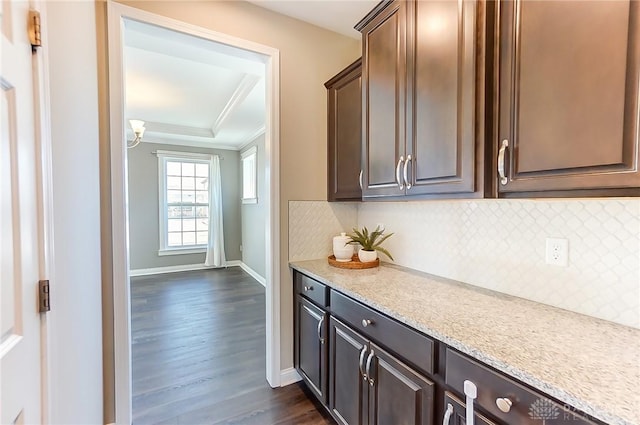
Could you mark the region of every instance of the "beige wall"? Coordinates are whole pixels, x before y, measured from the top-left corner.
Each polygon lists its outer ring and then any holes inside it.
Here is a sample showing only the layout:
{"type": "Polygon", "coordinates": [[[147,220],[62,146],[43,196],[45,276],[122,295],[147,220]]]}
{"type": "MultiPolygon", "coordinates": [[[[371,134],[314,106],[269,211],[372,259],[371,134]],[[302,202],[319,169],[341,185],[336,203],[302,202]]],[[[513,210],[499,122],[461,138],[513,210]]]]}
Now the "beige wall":
{"type": "MultiPolygon", "coordinates": [[[[292,297],[291,276],[288,266],[288,200],[326,199],[326,94],[323,83],[360,56],[360,45],[358,41],[241,1],[120,1],[127,5],[226,34],[272,47],[280,50],[280,182],[280,225],[281,327],[281,368],[285,369],[293,365],[292,297]]],[[[108,217],[102,222],[104,271],[103,278],[104,313],[103,340],[105,355],[105,422],[113,420],[113,339],[110,268],[111,260],[110,222],[108,217]]],[[[107,76],[101,66],[98,70],[100,95],[102,195],[103,208],[109,208],[109,188],[108,119],[107,76]]],[[[78,37],[92,38],[97,36],[99,65],[106,66],[107,46],[105,32],[105,0],[95,0],[99,4],[96,21],[97,34],[89,29],[78,37]]]]}
{"type": "Polygon", "coordinates": [[[360,43],[355,40],[270,11],[245,2],[228,1],[122,1],[124,4],[195,25],[279,49],[281,77],[280,139],[281,251],[281,368],[292,367],[293,360],[291,275],[288,266],[288,200],[326,199],[326,93],[323,83],[360,56],[360,43]]]}

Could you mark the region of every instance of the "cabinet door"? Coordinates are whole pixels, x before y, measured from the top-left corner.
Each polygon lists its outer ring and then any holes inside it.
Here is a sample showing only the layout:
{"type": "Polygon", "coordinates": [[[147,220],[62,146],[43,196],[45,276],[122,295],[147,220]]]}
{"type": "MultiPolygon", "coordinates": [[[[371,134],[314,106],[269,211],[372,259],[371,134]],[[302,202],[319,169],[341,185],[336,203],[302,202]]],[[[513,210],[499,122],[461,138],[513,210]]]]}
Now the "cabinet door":
{"type": "MultiPolygon", "coordinates": [[[[484,1],[478,4],[475,0],[439,1],[415,1],[415,25],[414,36],[410,38],[409,62],[414,71],[410,80],[409,91],[412,105],[407,153],[410,157],[411,187],[407,187],[407,195],[475,192],[476,122],[484,121],[483,90],[482,78],[476,85],[476,68],[477,56],[485,54],[476,44],[483,46],[484,32],[478,29],[477,21],[484,22],[484,1]]],[[[481,130],[478,143],[484,140],[481,130]]],[[[478,76],[484,75],[481,69],[478,76]]],[[[481,56],[481,65],[485,65],[481,56]]]]}
{"type": "MultiPolygon", "coordinates": [[[[445,401],[444,405],[445,413],[445,420],[448,415],[449,421],[443,420],[442,425],[466,425],[466,405],[456,397],[449,392],[445,392],[445,401]],[[452,411],[448,414],[446,413],[448,408],[452,411]]],[[[490,420],[478,413],[474,411],[474,422],[478,425],[497,425],[498,423],[490,420]]]]}
{"type": "MultiPolygon", "coordinates": [[[[548,1],[541,2],[516,0],[512,2],[500,2],[499,133],[498,147],[507,142],[505,161],[507,178],[498,183],[499,193],[622,188],[640,188],[640,174],[638,170],[638,94],[640,38],[639,21],[640,1],[586,1],[582,2],[548,1]]],[[[626,194],[640,193],[636,190],[626,194]]]]}
{"type": "Polygon", "coordinates": [[[404,364],[399,360],[376,345],[372,343],[366,366],[366,372],[369,376],[369,425],[401,424],[410,425],[429,425],[433,424],[434,408],[434,383],[430,381],[404,364]]]}
{"type": "Polygon", "coordinates": [[[396,171],[400,160],[404,158],[406,134],[405,122],[406,118],[406,40],[407,4],[406,0],[396,0],[391,3],[362,29],[363,41],[363,69],[362,73],[363,107],[363,144],[362,148],[363,168],[363,197],[395,196],[404,195],[404,185],[399,186],[396,171]]]}
{"type": "Polygon", "coordinates": [[[329,405],[330,411],[339,424],[348,425],[363,425],[367,423],[366,399],[367,383],[363,378],[361,367],[364,356],[368,351],[367,340],[334,318],[330,316],[330,355],[329,368],[330,372],[329,383],[329,405]]]}
{"type": "Polygon", "coordinates": [[[360,184],[362,127],[361,64],[360,59],[326,83],[328,100],[328,201],[360,200],[362,195],[360,184]]]}
{"type": "Polygon", "coordinates": [[[300,373],[309,387],[324,404],[327,400],[327,355],[326,332],[326,323],[327,313],[317,307],[299,295],[297,297],[297,324],[296,333],[297,369],[300,373]]]}

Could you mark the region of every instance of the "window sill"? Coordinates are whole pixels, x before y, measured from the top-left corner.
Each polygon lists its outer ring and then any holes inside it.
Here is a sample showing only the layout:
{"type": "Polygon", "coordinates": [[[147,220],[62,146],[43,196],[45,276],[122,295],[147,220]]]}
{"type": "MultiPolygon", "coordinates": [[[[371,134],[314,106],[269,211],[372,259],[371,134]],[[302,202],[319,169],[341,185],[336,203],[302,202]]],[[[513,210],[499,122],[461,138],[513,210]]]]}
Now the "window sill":
{"type": "Polygon", "coordinates": [[[258,202],[257,198],[248,198],[246,199],[242,199],[242,204],[257,204],[258,202]]]}
{"type": "Polygon", "coordinates": [[[166,249],[162,249],[158,251],[158,256],[181,255],[187,254],[206,253],[206,247],[198,247],[196,248],[184,248],[166,249]]]}

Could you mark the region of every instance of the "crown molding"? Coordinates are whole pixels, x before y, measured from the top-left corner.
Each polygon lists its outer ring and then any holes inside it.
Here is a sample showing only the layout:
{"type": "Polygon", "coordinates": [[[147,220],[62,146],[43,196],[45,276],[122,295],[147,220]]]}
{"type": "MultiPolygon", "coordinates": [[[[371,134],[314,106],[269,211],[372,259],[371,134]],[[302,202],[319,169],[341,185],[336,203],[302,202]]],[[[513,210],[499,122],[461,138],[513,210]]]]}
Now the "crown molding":
{"type": "Polygon", "coordinates": [[[249,137],[247,137],[243,143],[241,143],[239,148],[238,149],[240,152],[244,149],[258,137],[263,134],[264,134],[266,130],[266,126],[259,126],[255,131],[251,133],[249,137]]]}
{"type": "Polygon", "coordinates": [[[224,150],[235,151],[239,151],[238,147],[233,145],[217,144],[212,139],[209,141],[196,140],[180,139],[172,139],[159,137],[155,136],[146,138],[146,134],[141,143],[151,143],[168,145],[181,146],[185,146],[202,148],[224,150]]]}
{"type": "Polygon", "coordinates": [[[216,119],[214,124],[210,131],[212,132],[214,139],[219,132],[224,123],[242,103],[247,96],[253,89],[261,78],[253,75],[245,74],[222,110],[216,119]]]}

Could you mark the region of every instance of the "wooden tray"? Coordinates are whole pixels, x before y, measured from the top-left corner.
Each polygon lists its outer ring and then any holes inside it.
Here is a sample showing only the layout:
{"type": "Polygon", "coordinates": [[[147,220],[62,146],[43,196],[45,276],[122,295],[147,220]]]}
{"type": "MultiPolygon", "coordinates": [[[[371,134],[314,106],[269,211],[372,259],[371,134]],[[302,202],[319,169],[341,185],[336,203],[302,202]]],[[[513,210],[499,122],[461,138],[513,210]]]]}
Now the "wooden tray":
{"type": "Polygon", "coordinates": [[[345,262],[340,262],[336,260],[334,255],[331,255],[327,258],[330,265],[338,268],[349,269],[366,269],[371,268],[378,267],[380,262],[379,259],[371,262],[361,262],[359,259],[357,254],[354,254],[351,261],[345,262]]]}

